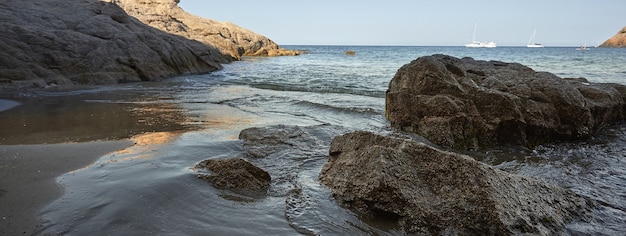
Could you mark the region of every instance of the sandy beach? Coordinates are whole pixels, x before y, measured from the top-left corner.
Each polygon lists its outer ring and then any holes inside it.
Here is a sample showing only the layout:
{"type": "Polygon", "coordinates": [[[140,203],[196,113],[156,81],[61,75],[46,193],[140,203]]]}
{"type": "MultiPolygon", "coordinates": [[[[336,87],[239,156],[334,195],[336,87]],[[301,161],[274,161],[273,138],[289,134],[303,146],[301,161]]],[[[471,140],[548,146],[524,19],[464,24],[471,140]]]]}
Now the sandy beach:
{"type": "Polygon", "coordinates": [[[56,182],[56,177],[68,172],[89,165],[105,154],[126,148],[134,143],[130,140],[121,140],[119,141],[98,141],[82,143],[47,144],[25,145],[0,145],[0,235],[34,235],[42,226],[42,221],[38,216],[39,210],[49,203],[61,196],[64,188],[56,182]]]}

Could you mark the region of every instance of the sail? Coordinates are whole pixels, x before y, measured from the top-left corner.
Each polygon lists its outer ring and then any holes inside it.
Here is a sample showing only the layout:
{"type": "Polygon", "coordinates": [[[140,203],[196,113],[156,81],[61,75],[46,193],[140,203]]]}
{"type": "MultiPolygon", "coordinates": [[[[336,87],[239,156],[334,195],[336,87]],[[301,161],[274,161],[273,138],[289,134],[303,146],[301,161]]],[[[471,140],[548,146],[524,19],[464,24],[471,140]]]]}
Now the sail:
{"type": "Polygon", "coordinates": [[[529,40],[527,44],[527,47],[536,48],[545,47],[541,44],[537,43],[535,43],[536,31],[535,29],[529,40]]]}

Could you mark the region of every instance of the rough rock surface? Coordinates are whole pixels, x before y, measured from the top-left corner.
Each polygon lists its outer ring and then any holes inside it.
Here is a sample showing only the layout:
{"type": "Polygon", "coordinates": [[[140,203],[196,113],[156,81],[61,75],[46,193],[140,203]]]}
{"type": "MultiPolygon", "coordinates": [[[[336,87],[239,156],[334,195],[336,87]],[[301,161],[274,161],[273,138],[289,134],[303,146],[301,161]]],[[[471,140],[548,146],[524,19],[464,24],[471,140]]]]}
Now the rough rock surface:
{"type": "Polygon", "coordinates": [[[173,75],[210,72],[221,68],[220,63],[228,62],[229,58],[225,57],[216,49],[182,37],[168,34],[148,26],[129,16],[117,5],[96,0],[67,1],[63,0],[41,0],[35,1],[5,0],[0,2],[0,69],[0,86],[7,87],[28,86],[42,87],[57,84],[107,84],[121,82],[159,80],[173,75]]]}
{"type": "Polygon", "coordinates": [[[328,162],[323,168],[318,178],[331,189],[333,195],[338,202],[355,211],[389,219],[397,219],[404,230],[410,233],[430,235],[505,235],[529,233],[537,235],[555,235],[562,234],[568,222],[589,219],[593,203],[568,190],[533,179],[510,174],[474,160],[468,156],[442,151],[418,142],[405,139],[386,137],[363,131],[358,131],[336,137],[331,143],[328,162]]]}
{"type": "MultiPolygon", "coordinates": [[[[242,130],[239,135],[239,139],[243,141],[243,148],[247,157],[256,158],[265,158],[275,153],[290,149],[310,152],[313,149],[318,147],[320,141],[311,135],[307,130],[312,128],[305,128],[298,126],[293,126],[277,125],[279,126],[261,127],[253,127],[242,130]]],[[[332,138],[328,137],[328,141],[332,138]]]]}
{"type": "Polygon", "coordinates": [[[615,35],[600,45],[599,47],[626,47],[626,27],[624,27],[615,35]]]}
{"type": "Polygon", "coordinates": [[[585,138],[610,123],[624,120],[626,116],[626,86],[614,84],[598,84],[590,83],[584,79],[563,79],[553,74],[545,72],[537,72],[520,64],[495,61],[479,61],[468,58],[461,59],[444,55],[433,55],[419,58],[399,69],[389,85],[386,96],[386,114],[392,125],[403,130],[416,133],[439,145],[461,149],[474,149],[505,144],[522,145],[531,147],[542,143],[585,138]]]}
{"type": "Polygon", "coordinates": [[[298,55],[299,51],[281,49],[277,44],[268,38],[228,22],[221,22],[192,15],[186,12],[178,6],[179,0],[106,0],[110,2],[114,2],[123,8],[129,14],[149,25],[167,32],[202,42],[220,49],[222,53],[238,59],[242,56],[282,56],[286,55],[291,56],[298,55]]]}
{"type": "Polygon", "coordinates": [[[206,169],[212,172],[209,174],[198,174],[198,178],[206,180],[212,183],[215,187],[253,193],[266,193],[271,183],[271,177],[269,173],[247,161],[240,158],[232,158],[230,159],[209,159],[200,163],[195,167],[198,169],[206,169]]]}

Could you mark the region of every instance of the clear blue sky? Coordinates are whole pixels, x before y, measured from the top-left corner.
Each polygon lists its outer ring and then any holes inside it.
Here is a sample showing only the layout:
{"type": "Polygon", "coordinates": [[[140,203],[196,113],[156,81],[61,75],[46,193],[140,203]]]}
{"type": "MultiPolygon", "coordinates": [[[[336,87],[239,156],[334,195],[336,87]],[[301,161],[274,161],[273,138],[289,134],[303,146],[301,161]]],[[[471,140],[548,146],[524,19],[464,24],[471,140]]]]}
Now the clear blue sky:
{"type": "Polygon", "coordinates": [[[626,26],[626,0],[576,0],[566,1],[544,0],[506,0],[494,1],[472,0],[424,1],[416,0],[386,0],[382,1],[364,0],[322,0],[308,1],[286,0],[226,0],[218,1],[196,0],[181,0],[178,6],[195,15],[220,21],[228,21],[268,37],[281,45],[397,45],[458,46],[471,42],[474,23],[478,24],[476,39],[480,41],[495,41],[500,46],[521,46],[527,43],[533,31],[537,30],[536,42],[549,46],[578,46],[585,44],[592,46],[603,42],[617,33],[622,27],[626,26]]]}

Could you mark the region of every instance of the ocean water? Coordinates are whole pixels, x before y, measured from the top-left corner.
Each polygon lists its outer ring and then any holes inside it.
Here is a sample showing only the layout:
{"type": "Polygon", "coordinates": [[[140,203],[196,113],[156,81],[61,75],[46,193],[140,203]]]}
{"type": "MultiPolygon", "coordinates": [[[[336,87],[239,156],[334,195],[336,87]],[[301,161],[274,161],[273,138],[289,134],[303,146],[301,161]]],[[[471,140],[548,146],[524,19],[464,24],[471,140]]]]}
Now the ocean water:
{"type": "MultiPolygon", "coordinates": [[[[367,130],[380,133],[394,133],[384,117],[384,95],[388,84],[399,67],[421,56],[440,54],[479,59],[521,63],[539,71],[548,71],[563,77],[584,77],[593,82],[606,82],[626,84],[626,49],[593,48],[586,51],[578,51],[573,48],[534,48],[506,47],[475,49],[459,47],[305,46],[287,46],[294,49],[307,50],[308,54],[295,57],[255,57],[225,65],[223,70],[209,74],[176,77],[162,82],[114,85],[67,93],[57,92],[41,92],[27,96],[49,97],[79,94],[86,104],[151,104],[138,115],[137,121],[174,110],[183,129],[146,133],[134,136],[136,146],[101,157],[95,164],[59,177],[58,182],[66,188],[65,195],[45,208],[40,215],[47,221],[43,233],[74,235],[294,235],[402,235],[394,223],[358,215],[339,206],[317,178],[322,165],[326,162],[327,149],[332,137],[353,130],[367,130]],[[268,171],[273,179],[267,196],[251,197],[216,188],[196,177],[197,171],[192,167],[204,159],[242,157],[268,171]],[[292,148],[280,149],[266,158],[247,158],[239,133],[242,129],[253,127],[267,127],[271,130],[282,129],[279,125],[298,126],[298,138],[304,139],[292,148]],[[344,55],[347,50],[356,51],[354,56],[344,55]],[[160,107],[168,109],[156,112],[160,107]]],[[[508,148],[488,150],[470,154],[477,159],[513,173],[534,177],[569,189],[600,202],[591,222],[572,222],[564,234],[619,235],[626,231],[626,124],[615,124],[591,139],[573,143],[547,144],[534,149],[508,148]]]]}

